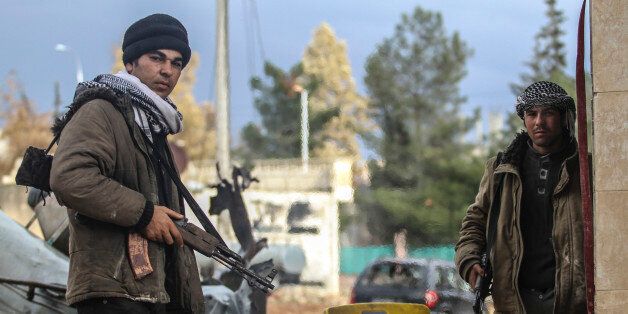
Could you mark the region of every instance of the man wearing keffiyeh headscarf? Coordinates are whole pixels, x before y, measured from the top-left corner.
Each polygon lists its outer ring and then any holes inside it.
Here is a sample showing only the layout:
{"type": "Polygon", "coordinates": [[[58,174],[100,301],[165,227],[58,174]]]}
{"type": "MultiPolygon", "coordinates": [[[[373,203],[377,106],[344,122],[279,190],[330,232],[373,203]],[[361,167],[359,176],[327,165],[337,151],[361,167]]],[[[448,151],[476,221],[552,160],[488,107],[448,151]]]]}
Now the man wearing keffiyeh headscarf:
{"type": "Polygon", "coordinates": [[[496,312],[521,313],[586,313],[585,282],[583,263],[583,233],[577,145],[574,135],[576,114],[574,100],[556,83],[541,81],[530,85],[516,100],[515,110],[523,122],[526,131],[519,133],[503,153],[490,159],[487,163],[475,202],[469,206],[461,227],[455,258],[460,275],[474,287],[478,277],[486,274],[480,265],[481,255],[484,250],[489,253],[493,276],[491,292],[496,312]],[[494,232],[489,221],[493,210],[499,213],[494,224],[494,232]],[[495,234],[491,241],[493,247],[485,248],[489,234],[495,234]],[[501,182],[501,193],[497,196],[499,201],[492,205],[501,182]]]}
{"type": "Polygon", "coordinates": [[[59,202],[67,206],[70,225],[70,267],[66,299],[81,313],[197,313],[203,311],[203,299],[195,258],[192,250],[183,244],[182,237],[172,220],[184,218],[183,202],[165,168],[176,169],[166,136],[183,131],[183,118],[169,97],[190,57],[187,30],[177,19],[165,14],[153,14],[135,22],[126,31],[122,47],[125,70],[113,75],[108,74],[98,75],[94,80],[80,83],[67,113],[56,121],[52,131],[60,137],[51,172],[51,187],[59,202]]]}

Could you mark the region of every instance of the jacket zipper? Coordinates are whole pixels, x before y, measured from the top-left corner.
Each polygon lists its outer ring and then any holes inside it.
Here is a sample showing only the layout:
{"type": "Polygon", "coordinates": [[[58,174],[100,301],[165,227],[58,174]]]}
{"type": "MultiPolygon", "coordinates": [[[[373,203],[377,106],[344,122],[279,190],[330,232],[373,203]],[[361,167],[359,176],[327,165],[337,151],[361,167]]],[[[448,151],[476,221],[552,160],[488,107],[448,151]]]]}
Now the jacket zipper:
{"type": "MultiPolygon", "coordinates": [[[[556,224],[558,212],[558,208],[557,199],[556,195],[562,192],[566,184],[569,180],[569,174],[566,169],[566,160],[562,162],[560,173],[559,180],[552,196],[553,217],[552,236],[551,241],[555,257],[555,266],[558,271],[560,264],[560,257],[557,250],[555,241],[556,233],[556,224]],[[562,176],[565,172],[567,177],[563,181],[562,176]]],[[[555,282],[554,289],[555,293],[554,304],[554,313],[555,311],[556,305],[560,299],[561,294],[559,293],[560,289],[560,281],[558,277],[558,272],[555,272],[555,282]]],[[[571,224],[571,219],[569,219],[569,224],[571,224]]]]}

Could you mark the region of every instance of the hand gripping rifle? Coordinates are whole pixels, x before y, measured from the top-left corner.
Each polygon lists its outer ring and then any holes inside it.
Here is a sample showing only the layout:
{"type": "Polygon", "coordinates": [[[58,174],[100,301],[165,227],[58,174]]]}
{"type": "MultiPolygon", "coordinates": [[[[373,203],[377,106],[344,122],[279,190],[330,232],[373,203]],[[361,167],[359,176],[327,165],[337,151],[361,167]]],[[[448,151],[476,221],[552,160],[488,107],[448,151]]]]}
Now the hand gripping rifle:
{"type": "Polygon", "coordinates": [[[271,283],[277,272],[274,268],[265,279],[259,276],[251,270],[246,268],[244,261],[238,254],[230,250],[214,226],[188,190],[182,182],[172,163],[172,156],[169,158],[165,157],[159,149],[156,149],[151,140],[147,138],[144,132],[140,132],[144,138],[146,144],[152,148],[152,152],[154,156],[176,186],[180,194],[185,200],[198,219],[203,228],[202,229],[187,221],[186,219],[175,221],[175,224],[182,235],[185,244],[202,254],[216,260],[230,269],[247,281],[250,285],[259,289],[268,294],[275,287],[271,283]]]}
{"type": "MultiPolygon", "coordinates": [[[[491,293],[493,275],[492,266],[490,262],[490,255],[492,248],[493,250],[496,234],[497,222],[499,217],[501,196],[504,177],[504,173],[496,173],[496,180],[497,183],[491,204],[488,231],[487,229],[486,245],[482,255],[480,265],[484,272],[484,276],[478,276],[475,285],[475,300],[473,308],[475,314],[481,314],[484,307],[484,300],[491,293]]],[[[502,153],[500,151],[493,166],[494,170],[501,162],[502,153]]]]}
{"type": "Polygon", "coordinates": [[[175,224],[179,230],[183,238],[185,244],[200,253],[206,256],[214,259],[233,271],[247,281],[250,286],[257,288],[266,293],[268,293],[274,289],[272,281],[278,272],[273,268],[269,275],[264,278],[261,277],[251,270],[246,268],[243,259],[236,253],[232,251],[218,239],[195,225],[186,221],[187,219],[175,221],[175,224]]]}
{"type": "Polygon", "coordinates": [[[488,256],[488,252],[485,251],[482,255],[481,266],[484,271],[484,276],[478,276],[475,286],[475,300],[473,308],[475,314],[481,314],[484,307],[484,302],[485,298],[489,295],[490,291],[490,286],[492,279],[492,270],[488,256]]]}

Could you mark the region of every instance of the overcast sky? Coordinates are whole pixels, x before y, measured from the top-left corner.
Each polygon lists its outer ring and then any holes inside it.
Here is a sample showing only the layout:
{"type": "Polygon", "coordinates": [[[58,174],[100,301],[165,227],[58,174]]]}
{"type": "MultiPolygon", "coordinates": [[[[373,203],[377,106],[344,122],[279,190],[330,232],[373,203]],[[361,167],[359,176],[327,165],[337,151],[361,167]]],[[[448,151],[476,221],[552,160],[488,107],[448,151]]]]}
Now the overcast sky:
{"type": "MultiPolygon", "coordinates": [[[[236,137],[243,125],[250,121],[258,121],[259,117],[252,104],[252,95],[248,83],[251,74],[262,75],[261,55],[285,69],[299,61],[314,29],[323,22],[329,23],[338,37],[346,42],[355,80],[360,91],[366,94],[363,81],[365,61],[383,39],[392,35],[402,13],[410,13],[418,4],[425,9],[442,11],[447,32],[459,31],[462,39],[475,51],[467,64],[468,75],[461,84],[462,93],[469,97],[463,111],[468,112],[477,106],[481,107],[485,118],[489,111],[505,112],[512,109],[514,98],[509,89],[509,83],[517,81],[532,53],[534,35],[546,21],[544,14],[545,6],[542,0],[524,1],[481,1],[435,0],[424,1],[338,0],[297,1],[292,0],[237,0],[229,2],[231,84],[231,134],[236,137]],[[247,40],[247,26],[259,30],[262,44],[247,40]],[[254,21],[252,11],[253,3],[258,8],[259,29],[254,21]],[[255,69],[250,68],[251,60],[255,62],[255,69]]],[[[214,100],[215,1],[195,1],[117,0],[97,1],[5,0],[0,11],[0,41],[3,47],[0,51],[0,73],[3,81],[9,70],[15,70],[24,86],[27,94],[37,105],[40,111],[51,110],[54,97],[53,81],[60,81],[63,106],[70,103],[76,85],[74,56],[70,53],[55,52],[53,48],[58,42],[70,46],[82,62],[86,80],[109,71],[113,63],[112,48],[121,44],[123,33],[129,25],[138,19],[153,13],[166,13],[179,18],[188,30],[192,49],[199,52],[201,59],[195,93],[197,100],[214,100]]],[[[581,1],[558,0],[558,8],[565,12],[566,20],[564,24],[568,69],[569,73],[574,73],[577,22],[581,1]]]]}

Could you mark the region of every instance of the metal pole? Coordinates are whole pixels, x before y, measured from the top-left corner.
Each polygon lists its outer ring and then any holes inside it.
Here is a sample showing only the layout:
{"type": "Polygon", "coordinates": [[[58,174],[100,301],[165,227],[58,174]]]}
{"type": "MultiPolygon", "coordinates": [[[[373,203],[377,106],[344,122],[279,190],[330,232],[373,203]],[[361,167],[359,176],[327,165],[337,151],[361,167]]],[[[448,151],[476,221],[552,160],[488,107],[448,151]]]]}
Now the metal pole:
{"type": "Polygon", "coordinates": [[[223,178],[230,178],[231,165],[230,164],[230,141],[229,118],[229,77],[228,42],[228,0],[217,0],[216,55],[216,74],[215,89],[216,93],[217,145],[217,150],[216,157],[220,167],[220,173],[223,178]]]}
{"type": "Polygon", "coordinates": [[[308,148],[309,144],[309,124],[308,101],[308,92],[305,88],[300,92],[301,98],[301,153],[303,169],[303,172],[306,173],[309,171],[309,152],[308,148]]]}
{"type": "Polygon", "coordinates": [[[59,81],[55,81],[54,86],[54,91],[55,97],[54,104],[54,108],[52,120],[54,121],[59,115],[62,102],[60,94],[60,86],[59,81]]]}
{"type": "Polygon", "coordinates": [[[75,59],[76,67],[76,77],[77,83],[80,83],[84,81],[84,79],[82,65],[79,55],[71,47],[61,43],[55,45],[54,49],[59,52],[69,52],[73,54],[75,59]]]}
{"type": "Polygon", "coordinates": [[[78,55],[75,51],[71,51],[74,53],[76,61],[76,66],[77,70],[76,71],[76,75],[77,83],[80,83],[84,81],[84,79],[82,65],[81,61],[78,55]]]}
{"type": "Polygon", "coordinates": [[[587,313],[591,314],[595,312],[595,296],[596,292],[595,283],[595,263],[593,219],[592,194],[590,182],[590,175],[588,152],[587,133],[586,100],[585,83],[584,60],[585,56],[584,47],[584,39],[585,18],[586,0],[584,0],[581,9],[578,26],[577,56],[576,61],[576,80],[578,145],[580,180],[583,227],[583,251],[586,289],[587,313]]]}

